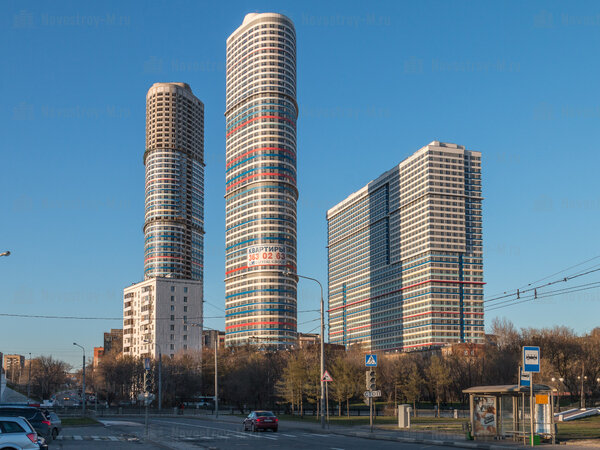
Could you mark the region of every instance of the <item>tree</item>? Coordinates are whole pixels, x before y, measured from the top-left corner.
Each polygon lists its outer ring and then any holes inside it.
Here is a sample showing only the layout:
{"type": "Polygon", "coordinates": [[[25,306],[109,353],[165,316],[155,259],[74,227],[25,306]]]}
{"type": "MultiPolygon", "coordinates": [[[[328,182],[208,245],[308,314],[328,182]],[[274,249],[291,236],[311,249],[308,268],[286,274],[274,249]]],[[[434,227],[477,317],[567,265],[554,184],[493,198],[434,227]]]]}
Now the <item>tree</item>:
{"type": "Polygon", "coordinates": [[[58,391],[60,387],[67,383],[68,377],[68,372],[71,366],[65,362],[54,359],[50,356],[41,356],[31,361],[31,381],[32,393],[40,399],[49,399],[51,395],[58,391]]]}
{"type": "Polygon", "coordinates": [[[416,402],[420,399],[421,391],[424,381],[419,370],[419,368],[415,362],[412,362],[409,369],[408,376],[402,384],[401,382],[401,390],[406,398],[408,402],[413,404],[414,415],[416,416],[417,414],[416,402]]]}
{"type": "Polygon", "coordinates": [[[429,382],[430,389],[435,395],[437,406],[437,416],[439,418],[441,398],[446,388],[450,383],[450,378],[448,374],[448,370],[442,358],[437,355],[431,357],[429,366],[427,369],[427,375],[429,382]]]}
{"type": "Polygon", "coordinates": [[[341,403],[346,402],[346,412],[349,418],[349,400],[359,392],[361,377],[360,369],[350,354],[344,353],[339,353],[331,365],[331,372],[334,381],[330,383],[333,397],[338,403],[338,416],[341,416],[341,403]]]}

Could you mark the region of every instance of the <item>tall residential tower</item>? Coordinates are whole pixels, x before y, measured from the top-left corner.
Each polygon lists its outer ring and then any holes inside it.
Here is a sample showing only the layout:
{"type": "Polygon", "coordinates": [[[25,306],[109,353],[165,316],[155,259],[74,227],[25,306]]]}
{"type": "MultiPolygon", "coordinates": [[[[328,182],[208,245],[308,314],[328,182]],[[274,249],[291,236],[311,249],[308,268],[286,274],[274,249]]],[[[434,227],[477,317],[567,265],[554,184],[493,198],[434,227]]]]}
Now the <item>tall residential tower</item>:
{"type": "Polygon", "coordinates": [[[283,15],[271,13],[246,15],[242,24],[227,40],[226,121],[226,345],[259,344],[276,348],[283,348],[295,343],[297,338],[296,282],[293,275],[283,275],[287,268],[294,274],[296,268],[296,204],[298,198],[296,164],[296,125],[298,113],[296,98],[296,37],[293,22],[283,15]]]}
{"type": "Polygon", "coordinates": [[[330,343],[347,345],[360,344],[368,350],[395,350],[406,351],[434,348],[453,343],[484,343],[481,183],[481,153],[468,150],[461,146],[434,141],[329,210],[327,214],[329,263],[328,267],[330,343]]]}
{"type": "Polygon", "coordinates": [[[201,329],[190,324],[202,322],[203,280],[204,188],[204,105],[193,93],[187,83],[156,83],[149,90],[146,97],[146,148],[143,159],[146,170],[145,186],[144,261],[144,281],[124,289],[123,354],[135,356],[154,356],[161,352],[172,355],[176,352],[201,348],[201,329]]]}

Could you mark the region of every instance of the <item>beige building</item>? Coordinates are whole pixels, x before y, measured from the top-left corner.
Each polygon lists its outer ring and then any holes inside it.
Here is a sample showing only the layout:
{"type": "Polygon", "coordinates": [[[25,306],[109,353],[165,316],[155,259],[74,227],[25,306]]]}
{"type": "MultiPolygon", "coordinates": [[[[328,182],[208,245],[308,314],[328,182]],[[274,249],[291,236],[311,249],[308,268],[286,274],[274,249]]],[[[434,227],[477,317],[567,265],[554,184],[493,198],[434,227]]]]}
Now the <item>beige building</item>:
{"type": "Polygon", "coordinates": [[[431,349],[457,343],[483,344],[484,340],[481,163],[481,153],[455,144],[433,141],[332,208],[327,213],[328,230],[329,312],[329,342],[349,346],[357,343],[367,350],[407,351],[431,349]]]}
{"type": "Polygon", "coordinates": [[[3,367],[6,375],[6,378],[11,381],[18,381],[23,370],[25,366],[25,358],[23,355],[13,354],[4,355],[3,367]]]}
{"type": "Polygon", "coordinates": [[[192,324],[202,323],[202,297],[203,293],[201,281],[164,278],[151,278],[124,289],[123,354],[139,357],[157,357],[160,351],[163,355],[174,356],[177,352],[186,351],[201,351],[201,328],[192,324]]]}

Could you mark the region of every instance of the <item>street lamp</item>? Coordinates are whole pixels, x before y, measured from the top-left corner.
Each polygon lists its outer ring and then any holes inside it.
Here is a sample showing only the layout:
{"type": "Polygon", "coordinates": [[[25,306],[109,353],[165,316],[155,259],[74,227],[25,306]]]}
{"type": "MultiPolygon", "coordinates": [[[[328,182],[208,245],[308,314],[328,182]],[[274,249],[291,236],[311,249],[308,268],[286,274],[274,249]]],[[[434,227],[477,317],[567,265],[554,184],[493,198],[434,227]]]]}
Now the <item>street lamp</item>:
{"type": "Polygon", "coordinates": [[[28,380],[27,393],[28,401],[30,397],[31,379],[31,353],[29,353],[29,359],[28,376],[28,380]]]}
{"type": "MultiPolygon", "coordinates": [[[[219,412],[218,397],[218,349],[219,335],[219,331],[205,326],[201,323],[194,323],[186,322],[188,325],[200,327],[201,340],[202,342],[202,330],[206,329],[215,331],[214,348],[214,382],[215,386],[214,389],[215,411],[215,418],[218,419],[219,412]]],[[[202,352],[200,357],[203,358],[202,352]]]]}
{"type": "MultiPolygon", "coordinates": [[[[159,354],[158,357],[158,410],[161,411],[162,407],[162,353],[160,345],[158,343],[153,343],[159,348],[158,349],[159,354]]],[[[150,344],[152,344],[153,342],[150,340],[144,340],[143,342],[150,344]]]]}
{"type": "Polygon", "coordinates": [[[0,252],[0,257],[5,256],[10,256],[11,252],[9,251],[5,251],[1,253],[0,252]]]}
{"type": "Polygon", "coordinates": [[[83,352],[83,358],[82,379],[82,414],[84,418],[85,416],[86,399],[85,392],[85,351],[84,347],[74,342],[73,345],[81,348],[83,352]]]}
{"type": "Polygon", "coordinates": [[[577,377],[581,382],[581,387],[580,406],[581,408],[585,408],[585,400],[584,385],[584,381],[587,380],[587,376],[579,376],[577,377]]]}
{"type": "Polygon", "coordinates": [[[323,288],[321,283],[317,279],[297,274],[292,273],[288,268],[283,271],[283,275],[288,276],[292,276],[298,278],[302,278],[314,281],[319,284],[320,290],[320,302],[321,324],[321,337],[320,360],[320,367],[321,399],[321,426],[324,430],[325,426],[325,418],[324,414],[325,408],[324,388],[324,384],[323,377],[325,369],[324,342],[324,309],[323,288]]]}

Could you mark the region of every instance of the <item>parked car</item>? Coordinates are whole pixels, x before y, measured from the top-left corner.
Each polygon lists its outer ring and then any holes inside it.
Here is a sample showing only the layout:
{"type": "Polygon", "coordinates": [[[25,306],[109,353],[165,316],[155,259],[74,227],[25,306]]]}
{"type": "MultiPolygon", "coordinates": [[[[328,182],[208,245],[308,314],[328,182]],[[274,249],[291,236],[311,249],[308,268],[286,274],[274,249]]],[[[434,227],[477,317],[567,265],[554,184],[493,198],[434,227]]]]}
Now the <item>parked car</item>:
{"type": "Polygon", "coordinates": [[[0,449],[14,449],[16,448],[24,450],[39,450],[40,446],[38,444],[38,436],[33,427],[26,419],[19,417],[4,416],[0,413],[0,449]]]}
{"type": "Polygon", "coordinates": [[[51,436],[54,441],[60,433],[62,429],[62,421],[54,411],[48,410],[43,410],[46,416],[51,423],[50,428],[51,426],[51,436]]]}
{"type": "Polygon", "coordinates": [[[272,412],[268,411],[253,411],[244,419],[243,424],[243,430],[246,431],[250,430],[255,432],[256,431],[270,429],[277,433],[278,427],[278,419],[272,412]]]}
{"type": "Polygon", "coordinates": [[[15,406],[8,406],[0,405],[0,416],[7,417],[23,417],[31,424],[38,435],[42,437],[47,441],[51,441],[51,423],[41,409],[35,407],[15,406]]]}

